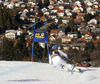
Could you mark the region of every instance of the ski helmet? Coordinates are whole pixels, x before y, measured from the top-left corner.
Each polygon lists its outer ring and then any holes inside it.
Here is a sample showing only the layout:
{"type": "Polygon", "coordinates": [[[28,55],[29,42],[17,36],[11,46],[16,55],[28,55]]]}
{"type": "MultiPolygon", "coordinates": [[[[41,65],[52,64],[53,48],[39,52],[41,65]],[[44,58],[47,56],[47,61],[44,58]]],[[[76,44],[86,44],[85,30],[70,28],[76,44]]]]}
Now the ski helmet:
{"type": "Polygon", "coordinates": [[[53,45],[52,48],[52,50],[58,50],[58,46],[57,45],[53,45]]]}

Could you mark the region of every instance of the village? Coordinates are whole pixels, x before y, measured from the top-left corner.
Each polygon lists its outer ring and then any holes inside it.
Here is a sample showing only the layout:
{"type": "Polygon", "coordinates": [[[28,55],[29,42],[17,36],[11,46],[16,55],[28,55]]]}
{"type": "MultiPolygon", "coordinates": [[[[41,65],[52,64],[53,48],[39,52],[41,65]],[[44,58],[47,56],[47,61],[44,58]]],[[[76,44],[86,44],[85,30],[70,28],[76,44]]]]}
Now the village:
{"type": "MultiPolygon", "coordinates": [[[[22,34],[27,33],[25,37],[26,43],[27,41],[26,46],[30,45],[31,42],[33,38],[33,33],[35,19],[37,22],[37,26],[40,27],[36,29],[42,29],[43,31],[44,25],[44,21],[46,22],[46,26],[47,30],[48,40],[49,46],[53,44],[54,44],[58,45],[59,49],[64,49],[62,50],[66,51],[71,49],[81,51],[85,51],[87,47],[90,42],[93,42],[94,45],[97,50],[99,43],[100,45],[100,1],[98,0],[49,0],[49,5],[40,9],[39,7],[39,3],[35,2],[38,0],[0,0],[0,4],[1,3],[8,8],[13,10],[20,7],[22,9],[18,11],[18,12],[14,14],[14,18],[19,15],[19,18],[21,22],[23,22],[24,23],[20,26],[19,26],[17,30],[12,29],[8,30],[7,29],[3,35],[4,36],[0,35],[0,43],[2,43],[3,36],[9,39],[15,43],[18,43],[16,42],[18,38],[18,36],[19,38],[22,34]]],[[[42,2],[43,4],[45,0],[42,0],[42,2]]]]}

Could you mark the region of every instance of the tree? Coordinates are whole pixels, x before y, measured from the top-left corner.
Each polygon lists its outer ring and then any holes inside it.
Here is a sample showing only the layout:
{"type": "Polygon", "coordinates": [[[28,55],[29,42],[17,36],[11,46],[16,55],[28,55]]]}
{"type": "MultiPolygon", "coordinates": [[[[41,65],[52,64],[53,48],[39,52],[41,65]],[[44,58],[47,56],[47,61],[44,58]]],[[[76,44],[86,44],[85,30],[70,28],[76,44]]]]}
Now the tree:
{"type": "Polygon", "coordinates": [[[2,59],[5,60],[9,60],[7,61],[14,60],[14,55],[15,57],[14,52],[13,42],[10,41],[6,38],[4,38],[3,43],[2,55],[2,59]]]}
{"type": "Polygon", "coordinates": [[[68,32],[71,32],[71,27],[69,26],[65,28],[65,34],[66,36],[68,32]]]}
{"type": "Polygon", "coordinates": [[[13,20],[14,10],[9,9],[6,7],[2,5],[4,4],[0,4],[0,33],[4,33],[5,31],[5,30],[14,28],[17,24],[15,24],[13,20]]]}
{"type": "Polygon", "coordinates": [[[37,0],[38,5],[40,9],[44,7],[43,6],[42,0],[37,0]]]}
{"type": "Polygon", "coordinates": [[[50,4],[49,0],[44,0],[44,6],[48,6],[50,4]]]}
{"type": "Polygon", "coordinates": [[[15,52],[16,60],[22,60],[26,57],[28,56],[28,50],[26,46],[25,36],[23,34],[18,41],[18,42],[15,47],[15,52]]]}
{"type": "Polygon", "coordinates": [[[96,15],[88,14],[86,14],[85,17],[85,21],[87,22],[91,19],[96,17],[96,15]]]}
{"type": "Polygon", "coordinates": [[[34,48],[33,52],[34,56],[33,57],[33,61],[40,61],[42,58],[42,54],[43,50],[36,41],[34,44],[34,48]]]}
{"type": "Polygon", "coordinates": [[[93,43],[93,41],[89,42],[88,42],[86,46],[86,50],[90,53],[95,49],[95,47],[93,43]]]}

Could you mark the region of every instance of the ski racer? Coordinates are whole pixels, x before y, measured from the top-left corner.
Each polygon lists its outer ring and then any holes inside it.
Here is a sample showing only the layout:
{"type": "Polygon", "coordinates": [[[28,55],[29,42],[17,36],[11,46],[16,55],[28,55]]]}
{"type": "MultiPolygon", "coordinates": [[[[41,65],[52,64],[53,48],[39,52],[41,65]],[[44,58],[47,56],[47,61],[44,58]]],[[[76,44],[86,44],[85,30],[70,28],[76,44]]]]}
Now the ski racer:
{"type": "Polygon", "coordinates": [[[55,67],[58,66],[62,68],[63,69],[64,69],[68,71],[72,71],[81,72],[81,70],[75,67],[75,66],[68,63],[63,59],[60,57],[62,56],[66,57],[68,60],[68,55],[62,51],[60,50],[58,50],[58,46],[57,45],[53,45],[52,48],[51,53],[49,57],[49,64],[53,64],[55,67]]]}

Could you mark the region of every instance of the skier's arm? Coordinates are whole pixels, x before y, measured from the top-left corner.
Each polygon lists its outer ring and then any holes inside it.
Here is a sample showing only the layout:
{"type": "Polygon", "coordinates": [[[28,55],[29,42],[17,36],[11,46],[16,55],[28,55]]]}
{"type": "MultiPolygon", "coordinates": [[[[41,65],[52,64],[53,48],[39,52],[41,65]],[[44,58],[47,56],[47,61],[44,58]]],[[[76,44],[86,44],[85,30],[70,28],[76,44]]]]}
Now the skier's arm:
{"type": "Polygon", "coordinates": [[[59,54],[60,54],[65,57],[68,58],[68,55],[60,50],[58,50],[59,54]]]}

